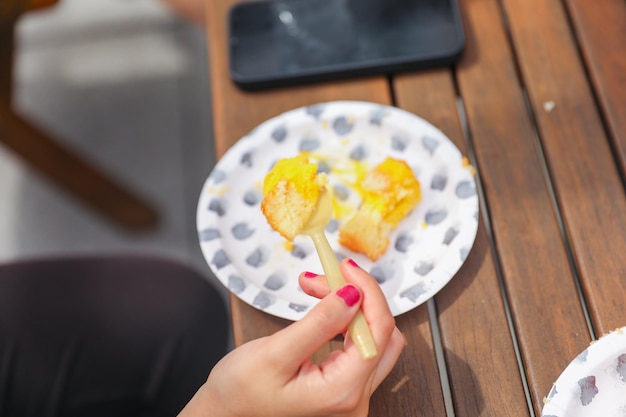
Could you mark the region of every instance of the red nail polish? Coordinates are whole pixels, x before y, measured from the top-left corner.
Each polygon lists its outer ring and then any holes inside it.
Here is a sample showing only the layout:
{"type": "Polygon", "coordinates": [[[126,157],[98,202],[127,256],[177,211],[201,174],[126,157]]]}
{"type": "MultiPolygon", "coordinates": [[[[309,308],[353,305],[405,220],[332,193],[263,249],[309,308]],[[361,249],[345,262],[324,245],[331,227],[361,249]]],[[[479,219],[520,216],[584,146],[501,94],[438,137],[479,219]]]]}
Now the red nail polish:
{"type": "Polygon", "coordinates": [[[307,278],[314,278],[320,275],[317,274],[312,272],[307,271],[305,272],[304,273],[304,277],[307,278]]]}
{"type": "Polygon", "coordinates": [[[360,268],[358,264],[352,259],[348,259],[348,261],[347,261],[351,266],[355,267],[360,268]]]}
{"type": "Polygon", "coordinates": [[[343,299],[347,306],[351,307],[357,303],[360,299],[361,295],[357,288],[351,284],[348,284],[337,290],[336,294],[343,299]]]}

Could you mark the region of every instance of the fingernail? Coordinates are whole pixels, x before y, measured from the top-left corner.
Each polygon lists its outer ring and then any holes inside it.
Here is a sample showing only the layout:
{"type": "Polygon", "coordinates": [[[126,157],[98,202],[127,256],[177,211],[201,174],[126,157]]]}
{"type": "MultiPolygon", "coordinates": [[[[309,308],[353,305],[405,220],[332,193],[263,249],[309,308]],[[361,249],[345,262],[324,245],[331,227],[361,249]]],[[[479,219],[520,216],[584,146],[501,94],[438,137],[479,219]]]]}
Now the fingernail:
{"type": "Polygon", "coordinates": [[[347,284],[335,292],[339,297],[343,299],[347,306],[351,307],[357,303],[360,299],[361,295],[359,291],[356,287],[351,284],[347,284]]]}
{"type": "Polygon", "coordinates": [[[347,261],[351,266],[359,268],[361,267],[352,259],[348,259],[348,261],[347,261]]]}
{"type": "Polygon", "coordinates": [[[304,277],[307,278],[314,278],[318,276],[320,276],[319,275],[313,272],[306,271],[305,273],[304,271],[304,277]]]}

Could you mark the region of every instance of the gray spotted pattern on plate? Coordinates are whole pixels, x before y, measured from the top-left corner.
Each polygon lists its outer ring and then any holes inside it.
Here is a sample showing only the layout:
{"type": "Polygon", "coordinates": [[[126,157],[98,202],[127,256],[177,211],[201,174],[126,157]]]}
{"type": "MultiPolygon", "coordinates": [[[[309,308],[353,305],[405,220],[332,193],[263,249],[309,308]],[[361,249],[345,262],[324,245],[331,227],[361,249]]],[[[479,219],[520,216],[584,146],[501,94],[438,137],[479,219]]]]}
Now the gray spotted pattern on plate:
{"type": "Polygon", "coordinates": [[[332,218],[325,231],[338,258],[350,257],[374,276],[385,294],[394,316],[408,311],[430,298],[450,280],[462,265],[472,246],[477,229],[479,208],[474,178],[462,161],[462,155],[443,133],[418,117],[393,107],[367,102],[328,102],[293,110],[266,121],[237,142],[216,165],[204,184],[198,205],[197,222],[199,242],[207,263],[221,282],[242,300],[270,314],[297,321],[318,302],[298,287],[297,276],[306,270],[323,273],[313,245],[306,236],[298,236],[294,242],[287,242],[269,227],[260,209],[263,178],[277,160],[305,152],[318,161],[318,172],[328,173],[330,186],[337,203],[356,210],[360,201],[353,169],[356,165],[372,168],[388,156],[406,161],[422,184],[422,200],[392,233],[387,252],[376,263],[337,244],[338,231],[346,217],[332,218]]]}
{"type": "Polygon", "coordinates": [[[578,355],[566,368],[554,384],[544,402],[542,417],[578,417],[587,416],[626,417],[626,326],[603,336],[578,355]]]}

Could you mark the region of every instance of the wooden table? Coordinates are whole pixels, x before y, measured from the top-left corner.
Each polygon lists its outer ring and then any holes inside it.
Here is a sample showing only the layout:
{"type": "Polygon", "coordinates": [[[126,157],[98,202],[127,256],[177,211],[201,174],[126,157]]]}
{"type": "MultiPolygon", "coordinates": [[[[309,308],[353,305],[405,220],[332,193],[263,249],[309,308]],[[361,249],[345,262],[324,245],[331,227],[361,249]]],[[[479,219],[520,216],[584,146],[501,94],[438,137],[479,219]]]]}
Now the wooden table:
{"type": "MultiPolygon", "coordinates": [[[[227,69],[226,14],[232,0],[207,1],[208,30],[216,148],[219,155],[259,123],[292,108],[331,100],[362,100],[393,105],[417,114],[442,130],[476,166],[481,204],[480,226],[474,246],[461,270],[431,301],[397,318],[397,325],[408,338],[408,345],[395,369],[372,397],[371,416],[539,416],[545,396],[564,368],[594,339],[626,323],[626,51],[622,43],[626,36],[626,3],[622,0],[460,0],[468,43],[463,58],[455,68],[374,77],[250,93],[240,91],[231,83],[227,69]]],[[[279,330],[289,323],[261,312],[232,297],[232,314],[236,345],[279,330]]]]}

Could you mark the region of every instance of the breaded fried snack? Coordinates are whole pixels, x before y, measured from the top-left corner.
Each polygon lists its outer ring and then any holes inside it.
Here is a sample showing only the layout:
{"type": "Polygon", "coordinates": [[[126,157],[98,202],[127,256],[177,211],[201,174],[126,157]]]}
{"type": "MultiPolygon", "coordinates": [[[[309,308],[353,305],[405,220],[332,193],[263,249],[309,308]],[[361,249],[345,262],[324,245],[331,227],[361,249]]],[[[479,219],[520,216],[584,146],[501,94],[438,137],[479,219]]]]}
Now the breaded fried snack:
{"type": "Polygon", "coordinates": [[[367,255],[373,262],[385,253],[389,244],[389,236],[394,229],[411,211],[421,201],[421,193],[420,184],[410,167],[403,161],[388,157],[371,171],[367,173],[361,185],[363,192],[363,200],[359,208],[351,218],[340,227],[339,234],[339,243],[350,250],[367,255]]]}
{"type": "Polygon", "coordinates": [[[261,204],[261,209],[271,227],[277,231],[290,242],[303,230],[315,209],[320,193],[327,181],[325,174],[317,174],[317,164],[309,162],[309,158],[304,155],[279,160],[266,175],[263,187],[264,198],[261,204]]]}

